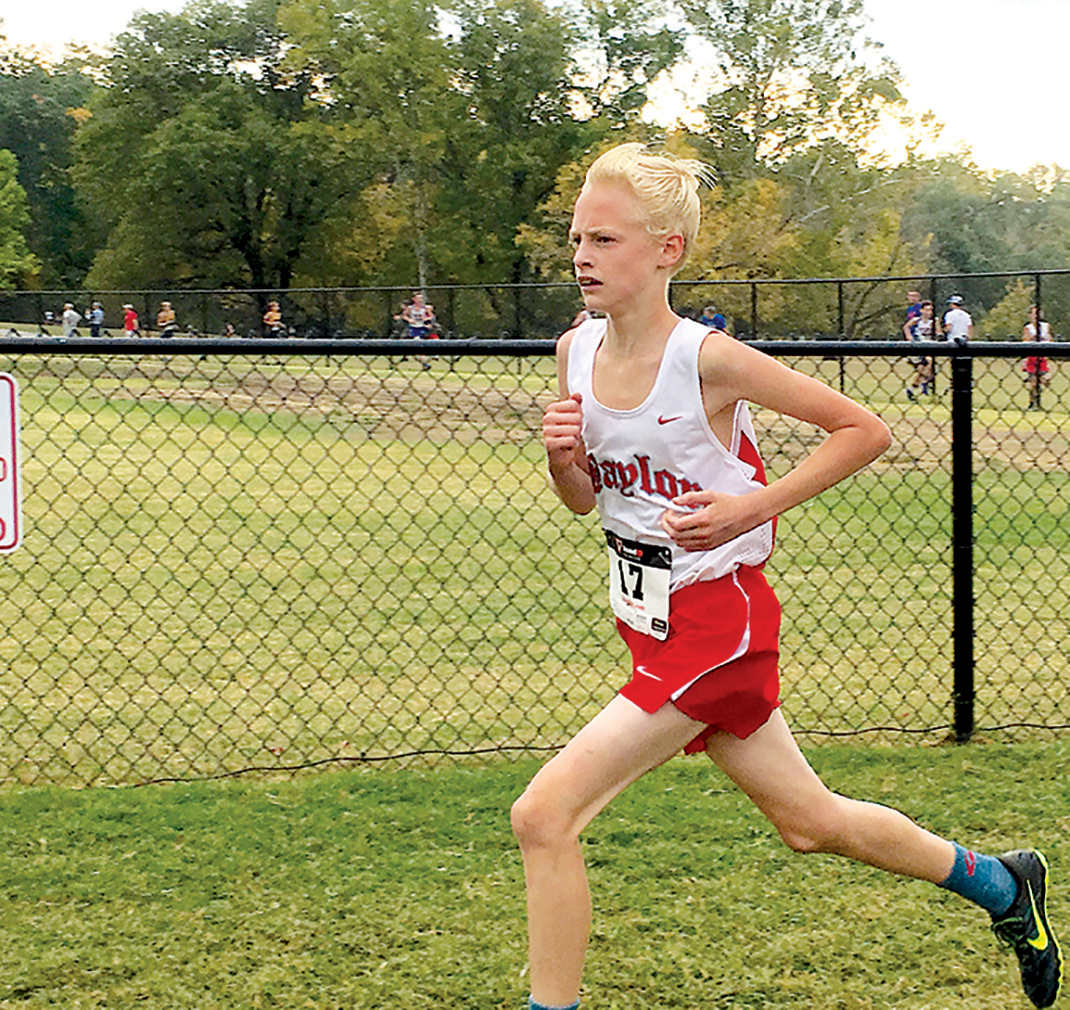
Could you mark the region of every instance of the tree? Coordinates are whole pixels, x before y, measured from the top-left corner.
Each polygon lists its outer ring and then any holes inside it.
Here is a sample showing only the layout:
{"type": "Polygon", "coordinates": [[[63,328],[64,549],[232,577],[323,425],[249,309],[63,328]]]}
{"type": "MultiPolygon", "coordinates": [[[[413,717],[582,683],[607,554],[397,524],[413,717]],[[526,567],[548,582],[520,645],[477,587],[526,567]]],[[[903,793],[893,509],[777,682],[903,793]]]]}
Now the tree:
{"type": "Polygon", "coordinates": [[[680,58],[684,49],[684,34],[680,32],[671,6],[664,0],[570,0],[563,8],[573,27],[573,54],[577,64],[571,87],[578,101],[577,115],[591,119],[601,119],[605,128],[614,129],[635,124],[649,97],[648,88],[662,72],[671,68],[680,58]]]}
{"type": "Polygon", "coordinates": [[[285,68],[283,38],[275,22],[274,0],[254,0],[243,7],[217,2],[190,5],[181,15],[139,13],[118,41],[114,57],[107,62],[104,86],[89,107],[91,115],[77,137],[79,159],[76,171],[79,192],[101,224],[106,241],[87,278],[93,286],[234,286],[275,289],[289,286],[326,211],[337,196],[329,158],[323,156],[305,103],[314,82],[285,68]]]}
{"type": "Polygon", "coordinates": [[[1032,286],[1027,284],[1020,278],[1016,278],[1013,283],[1007,285],[1006,292],[1003,297],[986,316],[982,324],[976,327],[977,331],[985,337],[996,340],[1020,340],[1026,322],[1028,310],[1033,303],[1035,293],[1032,286]]]}
{"type": "Polygon", "coordinates": [[[552,189],[559,166],[578,156],[598,130],[575,117],[574,27],[567,16],[549,11],[542,0],[457,0],[439,9],[421,0],[361,0],[340,9],[309,0],[293,0],[281,14],[292,44],[289,64],[315,77],[327,132],[348,161],[350,212],[327,222],[324,233],[331,250],[324,259],[346,264],[365,281],[411,278],[421,287],[433,282],[518,282],[532,277],[524,249],[516,244],[517,230],[552,189]]]}
{"type": "Polygon", "coordinates": [[[31,252],[25,238],[24,231],[30,220],[27,197],[17,178],[17,160],[12,152],[0,149],[0,288],[13,288],[26,285],[39,268],[39,262],[31,252]]]}
{"type": "Polygon", "coordinates": [[[896,69],[863,34],[863,0],[676,0],[693,32],[709,45],[714,70],[710,94],[703,107],[709,135],[719,151],[718,165],[728,179],[760,173],[765,166],[781,163],[794,153],[833,137],[859,151],[884,116],[903,109],[896,69]]]}
{"type": "MultiPolygon", "coordinates": [[[[925,256],[928,269],[933,273],[960,275],[1022,270],[1059,269],[1070,265],[1070,186],[1061,172],[1019,176],[1008,174],[993,179],[969,165],[943,158],[933,180],[919,187],[903,219],[904,235],[915,244],[927,239],[925,256]]],[[[1001,277],[971,279],[964,294],[978,317],[1004,299],[1007,285],[1001,277]]],[[[1046,298],[1044,307],[1050,318],[1070,311],[1070,302],[1057,290],[1055,303],[1046,298]]]]}
{"type": "Polygon", "coordinates": [[[450,272],[455,279],[473,281],[489,277],[521,283],[532,277],[524,252],[516,242],[518,230],[553,189],[559,168],[579,155],[595,134],[591,128],[573,118],[571,106],[572,30],[563,18],[549,12],[539,0],[495,0],[491,2],[466,2],[451,9],[458,22],[456,82],[465,101],[465,116],[452,128],[444,162],[443,211],[468,240],[460,245],[470,255],[449,257],[450,272]]]}
{"type": "Polygon", "coordinates": [[[452,53],[440,28],[437,9],[424,0],[358,0],[340,5],[311,0],[292,0],[280,12],[281,23],[289,35],[288,67],[315,80],[332,143],[348,152],[349,197],[352,203],[378,206],[384,221],[392,218],[405,222],[405,230],[394,234],[395,244],[384,251],[383,267],[396,276],[416,273],[420,287],[427,285],[431,267],[431,244],[436,221],[436,204],[447,137],[446,124],[460,116],[459,96],[451,86],[452,53]]]}
{"type": "Polygon", "coordinates": [[[75,200],[70,174],[73,139],[92,87],[81,58],[75,57],[49,67],[34,56],[11,46],[0,49],[0,149],[10,150],[18,160],[19,181],[28,201],[27,241],[39,262],[42,282],[48,286],[71,287],[80,283],[94,252],[91,233],[75,200]]]}

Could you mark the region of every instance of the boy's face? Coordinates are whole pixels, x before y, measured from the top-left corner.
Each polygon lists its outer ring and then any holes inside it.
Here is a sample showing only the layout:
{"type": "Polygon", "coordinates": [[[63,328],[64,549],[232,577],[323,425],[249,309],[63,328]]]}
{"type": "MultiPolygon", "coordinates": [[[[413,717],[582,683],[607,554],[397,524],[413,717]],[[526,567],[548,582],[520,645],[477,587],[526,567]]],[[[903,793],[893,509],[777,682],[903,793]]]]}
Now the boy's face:
{"type": "Polygon", "coordinates": [[[645,226],[640,205],[632,192],[623,185],[603,183],[584,187],[576,203],[570,233],[574,249],[573,261],[576,275],[587,309],[613,314],[641,302],[644,297],[663,297],[669,277],[669,269],[680,256],[666,251],[666,243],[653,237],[645,226]]]}

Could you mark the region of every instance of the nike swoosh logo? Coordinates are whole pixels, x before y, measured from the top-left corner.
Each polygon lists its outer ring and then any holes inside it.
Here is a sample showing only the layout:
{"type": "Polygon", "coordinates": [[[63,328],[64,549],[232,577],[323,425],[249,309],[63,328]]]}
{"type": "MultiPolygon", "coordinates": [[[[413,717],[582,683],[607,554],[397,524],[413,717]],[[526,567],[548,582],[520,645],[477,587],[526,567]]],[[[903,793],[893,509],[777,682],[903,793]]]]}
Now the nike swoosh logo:
{"type": "Polygon", "coordinates": [[[650,678],[660,682],[663,680],[659,677],[647,671],[646,667],[641,665],[636,668],[636,672],[642,675],[650,678]]]}
{"type": "Polygon", "coordinates": [[[680,419],[683,415],[676,415],[678,416],[668,417],[660,416],[657,418],[657,422],[660,426],[680,419]]]}
{"type": "Polygon", "coordinates": [[[1037,938],[1026,938],[1030,946],[1039,951],[1045,950],[1048,945],[1048,936],[1041,918],[1038,914],[1031,882],[1026,882],[1029,892],[1030,904],[1034,921],[1037,928],[1037,938]]]}

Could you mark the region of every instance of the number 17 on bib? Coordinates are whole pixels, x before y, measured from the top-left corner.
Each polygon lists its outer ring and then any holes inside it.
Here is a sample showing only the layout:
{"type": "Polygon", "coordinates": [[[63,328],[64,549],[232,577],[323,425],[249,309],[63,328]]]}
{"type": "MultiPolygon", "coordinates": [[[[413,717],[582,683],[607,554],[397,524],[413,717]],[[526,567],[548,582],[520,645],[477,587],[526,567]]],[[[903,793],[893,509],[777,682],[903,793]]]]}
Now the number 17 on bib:
{"type": "Polygon", "coordinates": [[[665,546],[629,540],[605,529],[610,567],[610,602],[614,614],[627,625],[637,631],[663,641],[667,637],[669,629],[669,590],[672,562],[671,548],[665,546]]]}

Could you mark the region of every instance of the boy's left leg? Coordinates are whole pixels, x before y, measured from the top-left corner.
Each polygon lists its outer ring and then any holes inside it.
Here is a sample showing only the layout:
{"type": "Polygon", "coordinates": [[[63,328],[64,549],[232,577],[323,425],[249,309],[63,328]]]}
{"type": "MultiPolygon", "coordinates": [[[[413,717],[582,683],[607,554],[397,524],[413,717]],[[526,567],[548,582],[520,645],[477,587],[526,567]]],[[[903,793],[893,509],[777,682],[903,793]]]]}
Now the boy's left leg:
{"type": "Polygon", "coordinates": [[[1043,857],[1036,853],[1010,853],[1000,858],[974,854],[920,827],[903,814],[886,806],[846,798],[828,790],[806,761],[778,709],[762,728],[744,740],[720,732],[706,741],[710,758],[743,790],[774,825],[786,843],[796,851],[836,853],[896,874],[928,881],[955,891],[985,908],[994,918],[997,934],[1011,942],[1019,958],[1025,991],[1038,1007],[1051,1006],[1059,989],[1061,966],[1058,945],[1048,925],[1044,908],[1047,874],[1043,857]]]}
{"type": "Polygon", "coordinates": [[[789,847],[798,852],[824,852],[838,854],[890,872],[940,884],[949,877],[956,859],[953,844],[923,829],[900,812],[881,805],[850,799],[831,792],[814,772],[799,749],[779,710],[758,730],[743,741],[726,733],[716,733],[707,740],[707,754],[730,777],[769,819],[789,847]]]}

